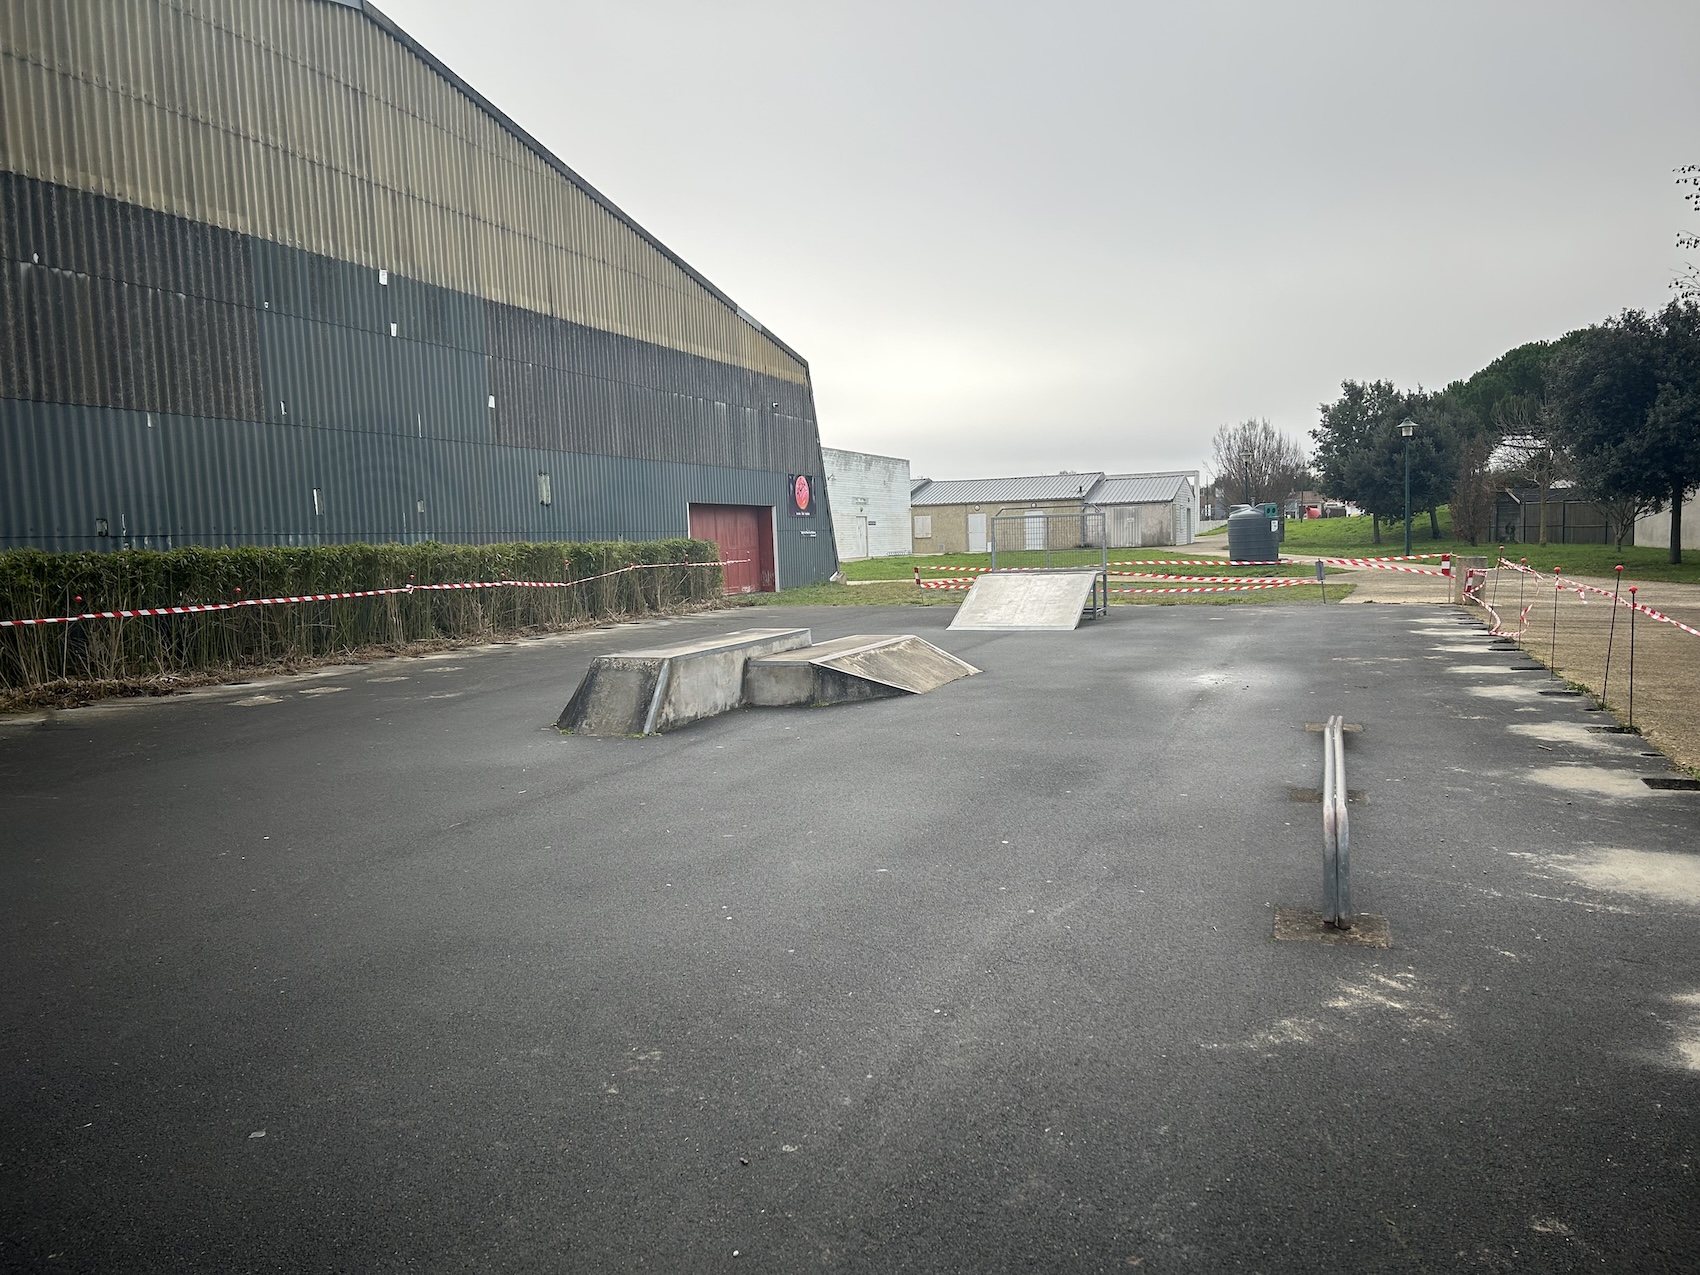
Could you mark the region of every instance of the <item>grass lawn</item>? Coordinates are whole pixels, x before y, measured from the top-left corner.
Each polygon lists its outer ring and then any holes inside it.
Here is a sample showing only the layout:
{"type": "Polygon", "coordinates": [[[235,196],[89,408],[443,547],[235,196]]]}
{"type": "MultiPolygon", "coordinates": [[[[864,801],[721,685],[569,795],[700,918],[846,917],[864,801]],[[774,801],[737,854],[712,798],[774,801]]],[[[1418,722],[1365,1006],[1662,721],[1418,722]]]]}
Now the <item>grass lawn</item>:
{"type": "MultiPolygon", "coordinates": [[[[1534,544],[1510,543],[1503,546],[1503,556],[1513,561],[1526,558],[1530,566],[1549,572],[1557,565],[1566,573],[1611,578],[1615,564],[1623,563],[1625,580],[1647,580],[1700,582],[1700,554],[1679,565],[1668,564],[1665,547],[1627,546],[1620,552],[1608,544],[1551,544],[1544,548],[1534,544]]],[[[1281,547],[1284,555],[1300,559],[1308,556],[1389,556],[1403,551],[1403,527],[1383,528],[1381,545],[1373,544],[1369,515],[1349,518],[1317,519],[1287,523],[1286,539],[1281,547]]],[[[1500,553],[1497,541],[1476,546],[1452,538],[1449,510],[1444,507],[1438,512],[1442,539],[1431,539],[1427,516],[1413,519],[1412,550],[1419,554],[1449,552],[1454,554],[1487,556],[1491,561],[1500,553]]]]}

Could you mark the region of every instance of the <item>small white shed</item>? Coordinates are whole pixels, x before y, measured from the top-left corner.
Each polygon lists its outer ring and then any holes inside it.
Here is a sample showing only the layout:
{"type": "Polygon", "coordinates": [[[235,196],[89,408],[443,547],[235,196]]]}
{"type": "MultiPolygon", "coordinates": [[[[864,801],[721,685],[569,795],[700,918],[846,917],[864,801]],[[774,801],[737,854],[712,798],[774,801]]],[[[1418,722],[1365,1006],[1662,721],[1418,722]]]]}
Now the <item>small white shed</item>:
{"type": "Polygon", "coordinates": [[[848,561],[874,557],[910,555],[913,551],[910,511],[911,476],[909,460],[823,447],[822,455],[839,560],[848,561]]]}

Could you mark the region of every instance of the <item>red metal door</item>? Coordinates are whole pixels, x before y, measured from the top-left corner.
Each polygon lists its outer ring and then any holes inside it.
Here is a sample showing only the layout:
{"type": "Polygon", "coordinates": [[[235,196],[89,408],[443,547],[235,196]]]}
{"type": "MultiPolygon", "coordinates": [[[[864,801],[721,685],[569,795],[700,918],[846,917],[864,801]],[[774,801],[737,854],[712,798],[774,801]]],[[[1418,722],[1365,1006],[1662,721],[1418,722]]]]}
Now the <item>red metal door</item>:
{"type": "Polygon", "coordinates": [[[775,585],[771,507],[698,504],[690,504],[689,509],[690,537],[716,543],[725,566],[725,589],[728,594],[775,591],[775,585]]]}

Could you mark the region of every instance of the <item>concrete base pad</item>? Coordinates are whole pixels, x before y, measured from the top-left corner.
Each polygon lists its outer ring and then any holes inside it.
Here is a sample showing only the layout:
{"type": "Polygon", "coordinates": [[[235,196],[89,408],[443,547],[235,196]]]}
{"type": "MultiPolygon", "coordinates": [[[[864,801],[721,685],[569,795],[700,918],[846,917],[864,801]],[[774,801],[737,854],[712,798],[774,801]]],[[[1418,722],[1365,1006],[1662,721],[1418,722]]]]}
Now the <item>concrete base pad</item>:
{"type": "Polygon", "coordinates": [[[594,660],[555,726],[564,732],[597,736],[616,736],[658,734],[742,705],[745,666],[750,659],[809,646],[812,634],[809,629],[756,629],[739,631],[722,637],[644,650],[601,656],[594,660]]]}
{"type": "Polygon", "coordinates": [[[1042,631],[1071,630],[1077,628],[1099,573],[1095,570],[1066,571],[996,572],[978,577],[948,628],[969,631],[1042,631]]]}
{"type": "Polygon", "coordinates": [[[1273,937],[1278,941],[1302,941],[1386,948],[1391,946],[1390,926],[1386,917],[1361,913],[1354,915],[1350,929],[1339,929],[1325,924],[1320,912],[1312,909],[1283,907],[1276,910],[1273,937]]]}
{"type": "Polygon", "coordinates": [[[980,671],[915,635],[856,635],[810,647],[751,659],[745,669],[745,694],[748,704],[763,706],[842,703],[907,694],[921,694],[980,671]]]}

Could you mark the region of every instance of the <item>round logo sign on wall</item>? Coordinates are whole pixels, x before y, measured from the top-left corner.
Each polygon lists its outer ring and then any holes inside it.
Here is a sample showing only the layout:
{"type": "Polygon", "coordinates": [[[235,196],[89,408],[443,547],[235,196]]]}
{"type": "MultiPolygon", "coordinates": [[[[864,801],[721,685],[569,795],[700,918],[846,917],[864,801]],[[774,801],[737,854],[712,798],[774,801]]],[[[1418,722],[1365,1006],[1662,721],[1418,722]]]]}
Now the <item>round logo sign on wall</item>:
{"type": "Polygon", "coordinates": [[[808,477],[804,475],[797,475],[794,484],[794,495],[795,505],[798,510],[806,510],[810,507],[811,495],[808,477]]]}

